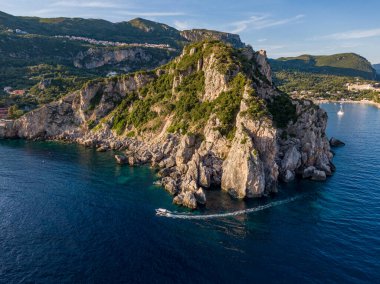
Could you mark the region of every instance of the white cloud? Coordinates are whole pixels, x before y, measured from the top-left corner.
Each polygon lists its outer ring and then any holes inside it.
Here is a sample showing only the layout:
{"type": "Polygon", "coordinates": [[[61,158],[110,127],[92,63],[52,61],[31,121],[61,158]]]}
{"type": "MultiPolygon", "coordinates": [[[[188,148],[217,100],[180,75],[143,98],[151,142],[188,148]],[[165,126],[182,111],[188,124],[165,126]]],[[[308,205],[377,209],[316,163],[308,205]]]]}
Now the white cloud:
{"type": "Polygon", "coordinates": [[[88,1],[78,0],[76,1],[70,0],[65,1],[60,1],[54,2],[49,5],[50,8],[37,11],[40,14],[50,11],[51,12],[57,12],[63,9],[67,10],[71,10],[74,8],[102,9],[110,9],[109,12],[112,11],[113,18],[115,18],[115,15],[124,16],[149,17],[179,16],[186,15],[182,12],[164,11],[143,11],[133,10],[139,7],[132,2],[128,2],[128,9],[124,9],[127,3],[120,4],[118,5],[109,1],[88,1]],[[131,8],[132,10],[127,10],[131,8]]]}
{"type": "Polygon", "coordinates": [[[174,16],[182,16],[186,14],[182,12],[168,12],[164,11],[150,12],[129,11],[122,11],[118,12],[119,15],[134,16],[151,17],[155,17],[174,16]]]}
{"type": "Polygon", "coordinates": [[[190,29],[191,27],[189,23],[185,21],[181,21],[178,20],[174,21],[174,23],[175,28],[177,28],[179,30],[183,30],[190,29]]]}
{"type": "Polygon", "coordinates": [[[259,39],[256,41],[261,42],[266,42],[268,40],[265,38],[261,38],[263,39],[259,39]]]}
{"type": "Polygon", "coordinates": [[[88,1],[83,2],[77,1],[57,1],[59,2],[54,2],[49,5],[49,6],[54,7],[58,7],[87,8],[115,8],[118,6],[113,3],[108,2],[88,1]]]}
{"type": "Polygon", "coordinates": [[[376,28],[378,29],[357,30],[348,31],[339,33],[336,33],[324,36],[312,38],[315,40],[324,39],[340,40],[359,39],[365,38],[376,37],[380,36],[380,28],[376,28]]]}
{"type": "Polygon", "coordinates": [[[279,26],[294,22],[299,22],[302,18],[306,17],[305,16],[301,14],[290,18],[280,19],[276,19],[272,17],[269,15],[255,15],[250,17],[249,19],[236,22],[229,24],[235,28],[230,32],[237,33],[241,32],[249,28],[252,28],[258,30],[276,26],[279,26]]]}

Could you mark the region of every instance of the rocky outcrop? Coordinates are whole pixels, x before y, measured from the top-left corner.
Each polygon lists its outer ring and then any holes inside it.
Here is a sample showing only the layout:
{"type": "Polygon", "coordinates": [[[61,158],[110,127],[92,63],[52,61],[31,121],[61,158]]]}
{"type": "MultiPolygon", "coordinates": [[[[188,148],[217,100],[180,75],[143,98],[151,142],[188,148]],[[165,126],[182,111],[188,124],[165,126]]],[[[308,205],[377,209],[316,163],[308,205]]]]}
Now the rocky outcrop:
{"type": "Polygon", "coordinates": [[[227,83],[229,78],[225,74],[221,74],[215,67],[218,61],[214,54],[202,62],[201,70],[204,72],[205,80],[205,91],[202,100],[205,101],[212,101],[218,97],[220,93],[228,90],[227,83]]]}
{"type": "Polygon", "coordinates": [[[187,40],[191,42],[198,42],[206,40],[216,40],[231,44],[236,48],[241,48],[245,47],[245,45],[241,40],[239,35],[230,33],[216,31],[201,29],[193,29],[191,30],[185,30],[180,32],[180,35],[187,40]]]}
{"type": "Polygon", "coordinates": [[[326,180],[326,172],[321,170],[314,170],[313,175],[312,173],[311,179],[317,181],[322,181],[326,180]]]}
{"type": "Polygon", "coordinates": [[[12,120],[8,120],[0,119],[0,139],[3,138],[17,138],[17,134],[14,127],[14,121],[12,120]]]}
{"type": "Polygon", "coordinates": [[[17,134],[17,137],[31,139],[45,139],[55,137],[64,137],[68,136],[73,137],[79,137],[85,133],[85,128],[80,127],[84,121],[80,115],[76,110],[79,103],[79,98],[78,93],[73,93],[56,102],[46,105],[23,116],[14,122],[14,130],[17,134]]]}
{"type": "Polygon", "coordinates": [[[301,164],[301,155],[298,150],[297,150],[295,145],[292,145],[285,153],[284,157],[282,160],[281,164],[281,168],[283,175],[283,180],[286,182],[292,181],[295,177],[295,170],[299,168],[301,164]]]}
{"type": "MultiPolygon", "coordinates": [[[[329,142],[325,134],[327,114],[309,101],[287,101],[294,109],[293,119],[285,122],[283,127],[278,127],[274,115],[269,112],[269,105],[279,96],[283,96],[271,82],[271,72],[264,51],[256,52],[249,48],[239,52],[239,56],[245,56],[245,60],[241,62],[236,51],[219,43],[202,43],[185,49],[182,55],[173,62],[154,72],[132,74],[111,79],[90,82],[81,89],[56,102],[47,105],[3,126],[0,125],[0,137],[16,137],[32,139],[63,139],[104,150],[111,149],[121,152],[115,157],[117,163],[133,166],[148,164],[157,169],[160,183],[173,198],[174,203],[192,208],[207,202],[206,190],[211,187],[220,188],[236,198],[248,198],[257,197],[276,191],[279,178],[288,183],[297,176],[320,181],[331,175],[335,168],[331,162],[332,158],[329,142]],[[188,82],[195,77],[196,83],[188,82]],[[204,87],[200,88],[197,84],[202,84],[203,79],[204,87]]],[[[280,116],[286,118],[286,113],[280,116]]]]}
{"type": "Polygon", "coordinates": [[[265,76],[265,77],[271,85],[272,83],[272,75],[271,68],[269,64],[265,50],[261,50],[255,53],[255,58],[259,69],[261,74],[265,76]]]}
{"type": "Polygon", "coordinates": [[[299,173],[305,177],[313,176],[310,172],[312,168],[316,171],[324,171],[327,175],[331,175],[332,171],[332,154],[330,151],[330,146],[327,138],[325,132],[327,124],[327,115],[325,111],[316,106],[312,102],[306,101],[293,101],[296,107],[298,117],[296,122],[289,124],[282,134],[286,133],[286,137],[280,140],[280,156],[282,160],[281,167],[281,175],[284,181],[288,181],[293,180],[296,174],[299,173]]]}
{"type": "Polygon", "coordinates": [[[265,187],[265,182],[264,167],[262,162],[258,156],[258,152],[254,147],[252,139],[247,139],[247,136],[240,127],[237,132],[226,160],[223,162],[222,188],[230,193],[234,197],[239,198],[260,196],[264,193],[265,187]]]}

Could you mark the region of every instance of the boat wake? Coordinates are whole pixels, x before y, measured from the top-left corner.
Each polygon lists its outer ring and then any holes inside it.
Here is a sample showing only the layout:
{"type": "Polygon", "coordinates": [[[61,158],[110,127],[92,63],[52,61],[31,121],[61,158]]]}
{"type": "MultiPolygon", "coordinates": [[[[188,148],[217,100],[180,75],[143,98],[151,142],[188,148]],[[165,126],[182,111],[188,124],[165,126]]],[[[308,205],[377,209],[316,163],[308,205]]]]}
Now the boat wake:
{"type": "Polygon", "coordinates": [[[156,209],[156,215],[163,217],[178,219],[204,219],[221,218],[242,215],[260,211],[274,207],[289,203],[294,201],[303,197],[302,195],[300,196],[292,197],[284,200],[276,201],[263,205],[258,206],[253,208],[242,210],[231,212],[216,214],[200,215],[196,215],[185,213],[180,213],[172,212],[168,210],[164,209],[156,209]]]}

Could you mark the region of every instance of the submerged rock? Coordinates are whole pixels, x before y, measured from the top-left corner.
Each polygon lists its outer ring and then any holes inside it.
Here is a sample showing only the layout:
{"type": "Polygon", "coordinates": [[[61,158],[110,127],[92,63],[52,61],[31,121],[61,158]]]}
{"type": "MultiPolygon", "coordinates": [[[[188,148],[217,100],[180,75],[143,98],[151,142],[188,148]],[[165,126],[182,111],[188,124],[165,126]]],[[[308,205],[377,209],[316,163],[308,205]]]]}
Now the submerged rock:
{"type": "Polygon", "coordinates": [[[316,169],[314,166],[311,166],[305,169],[304,170],[302,176],[302,178],[307,179],[307,178],[311,178],[313,175],[316,169]]]}
{"type": "Polygon", "coordinates": [[[202,188],[199,188],[194,194],[195,197],[197,202],[200,204],[205,204],[206,202],[206,196],[202,188]]]}
{"type": "Polygon", "coordinates": [[[325,181],[326,179],[326,173],[324,171],[318,170],[314,170],[312,175],[311,178],[312,180],[317,181],[325,181]]]}
{"type": "Polygon", "coordinates": [[[109,148],[108,146],[100,146],[99,149],[98,147],[96,151],[99,152],[105,152],[110,149],[109,148]]]}
{"type": "Polygon", "coordinates": [[[129,163],[128,162],[128,158],[126,156],[122,155],[116,155],[114,156],[115,158],[117,163],[121,165],[129,163]]]}

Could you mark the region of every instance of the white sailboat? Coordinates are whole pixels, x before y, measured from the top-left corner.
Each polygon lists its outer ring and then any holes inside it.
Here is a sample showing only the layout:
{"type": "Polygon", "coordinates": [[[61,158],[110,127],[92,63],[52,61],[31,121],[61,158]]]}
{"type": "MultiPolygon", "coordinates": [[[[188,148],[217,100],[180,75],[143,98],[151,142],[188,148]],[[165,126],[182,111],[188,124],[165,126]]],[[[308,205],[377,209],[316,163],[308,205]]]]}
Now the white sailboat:
{"type": "Polygon", "coordinates": [[[342,102],[340,105],[340,109],[337,113],[337,115],[341,116],[344,115],[343,107],[342,106],[342,102]]]}

